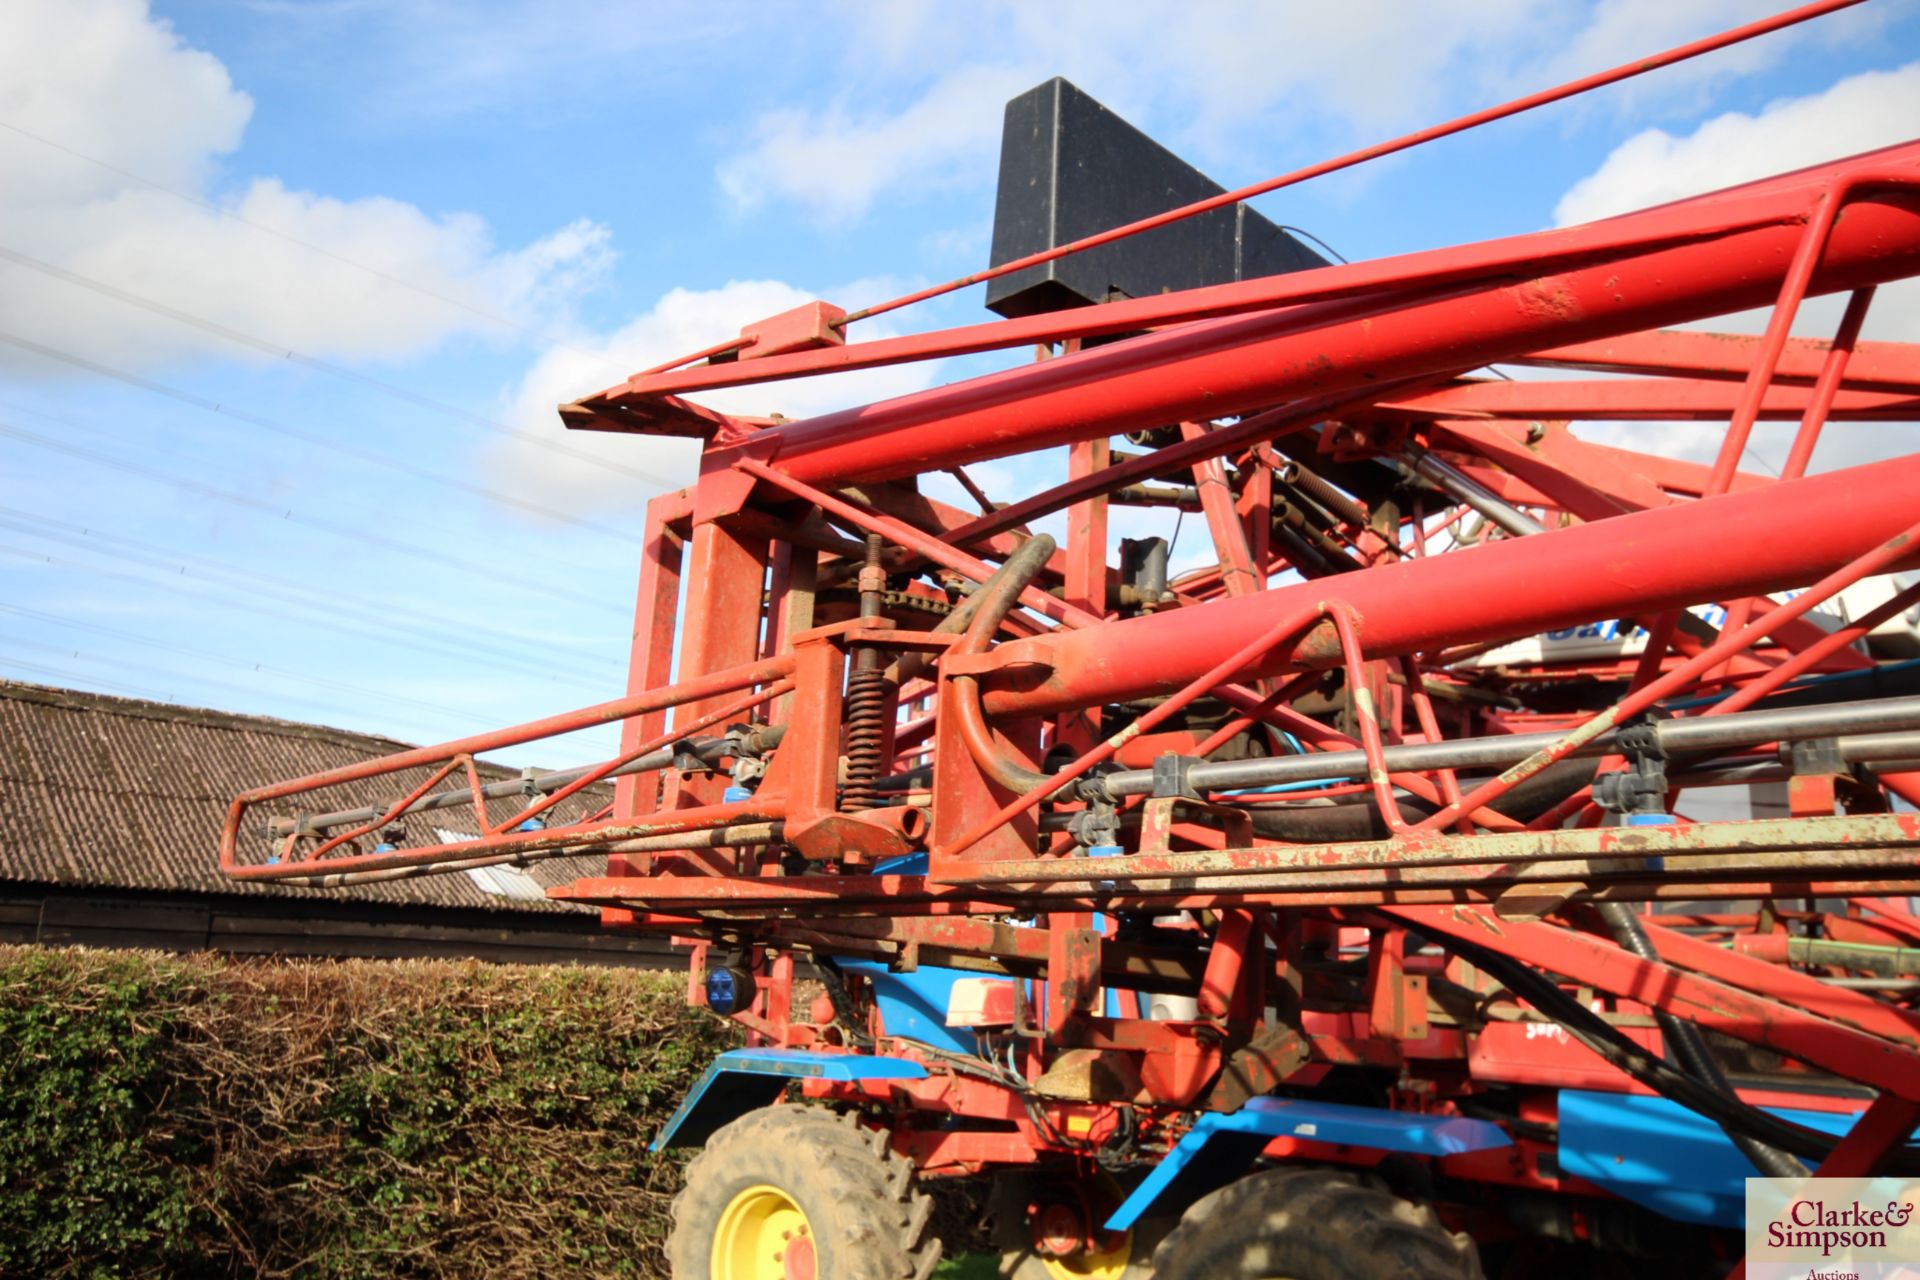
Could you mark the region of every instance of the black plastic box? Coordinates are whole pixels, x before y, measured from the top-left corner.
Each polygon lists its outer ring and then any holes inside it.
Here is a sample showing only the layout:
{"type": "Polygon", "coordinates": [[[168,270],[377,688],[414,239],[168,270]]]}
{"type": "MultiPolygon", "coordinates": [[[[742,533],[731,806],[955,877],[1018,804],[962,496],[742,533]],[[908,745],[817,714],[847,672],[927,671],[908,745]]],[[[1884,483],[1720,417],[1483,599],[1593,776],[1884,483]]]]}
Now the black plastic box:
{"type": "MultiPolygon", "coordinates": [[[[1006,108],[991,256],[995,265],[1221,193],[1224,189],[1071,83],[1058,76],[1011,100],[1006,108]]],[[[1238,204],[989,281],[986,306],[1008,318],[1323,266],[1327,262],[1254,210],[1238,204]]]]}

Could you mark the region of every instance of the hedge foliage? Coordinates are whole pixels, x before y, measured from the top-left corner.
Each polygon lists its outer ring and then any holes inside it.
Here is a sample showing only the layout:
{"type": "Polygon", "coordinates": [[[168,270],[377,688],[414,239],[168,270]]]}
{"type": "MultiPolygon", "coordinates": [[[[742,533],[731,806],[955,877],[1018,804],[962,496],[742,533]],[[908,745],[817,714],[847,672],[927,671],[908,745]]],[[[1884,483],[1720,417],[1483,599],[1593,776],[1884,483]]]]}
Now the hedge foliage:
{"type": "Polygon", "coordinates": [[[684,977],[635,971],[408,961],[278,962],[0,947],[0,1277],[292,1277],[339,1280],[409,1277],[662,1276],[666,1207],[678,1183],[679,1161],[650,1159],[644,1145],[730,1033],[725,1023],[684,1008],[684,977]]]}

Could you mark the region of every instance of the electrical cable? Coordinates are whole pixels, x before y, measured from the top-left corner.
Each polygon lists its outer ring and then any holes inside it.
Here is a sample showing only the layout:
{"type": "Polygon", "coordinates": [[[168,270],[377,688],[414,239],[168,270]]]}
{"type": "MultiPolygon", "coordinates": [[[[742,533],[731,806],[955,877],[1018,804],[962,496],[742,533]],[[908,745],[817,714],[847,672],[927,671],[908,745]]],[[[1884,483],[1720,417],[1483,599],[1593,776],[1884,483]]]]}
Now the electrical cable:
{"type": "MultiPolygon", "coordinates": [[[[82,650],[16,637],[0,635],[0,652],[10,647],[32,649],[110,668],[116,673],[135,672],[167,682],[173,686],[192,685],[246,698],[259,698],[263,692],[260,688],[220,678],[132,660],[119,655],[108,657],[82,650]]],[[[329,716],[338,716],[341,707],[336,703],[284,690],[273,690],[270,695],[279,701],[295,703],[329,716]]],[[[60,673],[71,682],[66,688],[104,689],[114,684],[112,680],[69,670],[60,673]]],[[[195,705],[176,692],[152,696],[153,700],[179,705],[195,705]]],[[[469,724],[491,723],[476,717],[457,713],[459,719],[469,724]]],[[[33,665],[1,657],[0,663],[26,667],[33,665]]],[[[133,696],[151,696],[142,692],[133,696]]]]}
{"type": "Polygon", "coordinates": [[[350,458],[382,470],[391,469],[452,490],[484,498],[554,520],[623,540],[632,538],[632,531],[619,529],[565,511],[524,500],[485,485],[478,484],[424,468],[399,457],[359,447],[188,392],[76,354],[38,343],[13,333],[0,330],[0,341],[48,359],[160,396],[350,458]]]}
{"type": "Polygon", "coordinates": [[[380,619],[348,618],[327,611],[314,597],[246,570],[145,540],[113,534],[0,504],[0,528],[102,557],[166,573],[164,580],[111,570],[98,565],[16,548],[8,553],[87,574],[172,592],[182,580],[193,583],[220,601],[221,607],[320,628],[438,658],[472,659],[487,654],[490,665],[525,681],[536,664],[550,668],[549,683],[569,679],[598,687],[619,674],[610,658],[602,671],[553,662],[553,654],[514,650],[475,639],[476,633],[513,638],[476,622],[425,613],[383,598],[380,619]],[[395,623],[395,616],[417,619],[433,628],[395,623]],[[273,601],[280,607],[268,608],[254,602],[253,596],[273,601]],[[446,639],[450,627],[458,632],[457,642],[446,639]]]}
{"type": "Polygon", "coordinates": [[[258,672],[283,679],[444,715],[472,723],[491,724],[486,718],[443,705],[287,669],[97,623],[0,602],[0,612],[38,622],[69,628],[201,660],[258,672]]]}
{"type": "Polygon", "coordinates": [[[295,512],[251,496],[224,490],[67,442],[55,440],[0,421],[0,434],[101,466],[166,484],[213,500],[267,513],[329,534],[514,585],[524,589],[610,613],[620,613],[603,600],[558,588],[549,583],[509,574],[493,566],[352,527],[295,512]]]}
{"type": "Polygon", "coordinates": [[[0,666],[51,677],[62,682],[61,687],[73,687],[75,682],[155,702],[172,703],[178,701],[174,696],[146,686],[138,686],[89,675],[69,669],[42,665],[0,654],[0,666]]]}
{"type": "MultiPolygon", "coordinates": [[[[145,587],[160,585],[134,575],[83,564],[0,544],[0,555],[11,556],[37,564],[42,563],[60,568],[64,572],[76,571],[94,577],[126,582],[145,587]]],[[[283,623],[290,619],[277,611],[229,601],[222,606],[226,609],[250,612],[283,623]]],[[[408,645],[408,649],[438,660],[450,657],[457,659],[465,656],[457,652],[437,653],[416,645],[408,645]]],[[[342,633],[380,643],[393,643],[385,638],[340,627],[342,633]]],[[[476,721],[462,713],[461,718],[471,723],[476,721]]],[[[513,670],[501,663],[500,669],[513,670]]],[[[314,625],[303,618],[301,622],[314,625]]],[[[323,618],[318,625],[326,625],[323,618]]]]}
{"type": "Polygon", "coordinates": [[[414,405],[548,451],[572,457],[658,486],[675,487],[668,479],[467,411],[420,393],[351,368],[316,357],[81,274],[5,246],[0,246],[0,258],[123,304],[139,308],[275,357],[363,385],[414,405]]]}
{"type": "Polygon", "coordinates": [[[861,1048],[871,1048],[875,1042],[859,1015],[859,1009],[846,985],[844,977],[833,957],[825,955],[816,955],[813,962],[833,1008],[835,1024],[840,1026],[852,1045],[861,1048]]]}
{"type": "Polygon", "coordinates": [[[1279,229],[1308,239],[1331,256],[1341,265],[1350,265],[1350,260],[1341,254],[1323,239],[1301,227],[1289,224],[1277,224],[1279,229]]]}

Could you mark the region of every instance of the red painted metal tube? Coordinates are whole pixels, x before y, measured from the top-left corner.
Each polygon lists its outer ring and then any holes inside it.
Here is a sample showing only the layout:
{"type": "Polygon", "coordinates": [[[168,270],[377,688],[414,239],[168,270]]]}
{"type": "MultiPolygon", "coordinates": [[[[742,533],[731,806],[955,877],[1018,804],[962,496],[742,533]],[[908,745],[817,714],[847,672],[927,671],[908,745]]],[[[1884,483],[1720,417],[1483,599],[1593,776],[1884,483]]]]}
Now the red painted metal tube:
{"type": "MultiPolygon", "coordinates": [[[[962,288],[1202,214],[1544,106],[1854,6],[1863,0],[1815,0],[1815,2],[1527,95],[1244,187],[1129,223],[855,311],[833,322],[835,329],[962,288]]],[[[741,348],[751,340],[743,335],[637,373],[627,386],[637,391],[650,377],[741,348]]],[[[857,349],[829,348],[827,355],[852,356],[857,349]]],[[[724,372],[735,373],[739,366],[770,361],[737,362],[724,372]]],[[[720,385],[698,382],[700,369],[688,385],[720,385]]],[[[1045,337],[1035,336],[1021,341],[1044,341],[1045,337]]],[[[869,342],[867,349],[886,344],[869,342]]],[[[1109,310],[1094,308],[1088,315],[1109,310]]],[[[802,359],[821,353],[805,352],[802,359]]]]}
{"type": "MultiPolygon", "coordinates": [[[[837,515],[935,563],[983,583],[993,576],[994,567],[956,549],[954,545],[893,517],[866,509],[835,495],[821,491],[782,472],[749,458],[738,461],[735,467],[837,515]]],[[[1102,622],[1104,618],[1053,597],[1033,586],[1022,591],[1019,602],[1068,626],[1088,626],[1102,622]]]]}
{"type": "Polygon", "coordinates": [[[1252,708],[1231,719],[1196,745],[1191,754],[1203,760],[1227,742],[1256,725],[1269,713],[1298,696],[1317,678],[1316,673],[1303,673],[1281,684],[1252,708]]]}
{"type": "MultiPolygon", "coordinates": [[[[1637,380],[1505,381],[1474,382],[1383,401],[1380,408],[1396,416],[1427,417],[1612,420],[1727,420],[1737,406],[1740,388],[1721,381],[1662,378],[1637,380]]],[[[1842,391],[1834,397],[1825,416],[1837,421],[1910,421],[1920,416],[1920,396],[1879,391],[1842,391]]],[[[1770,421],[1802,420],[1815,400],[1807,387],[1774,385],[1765,396],[1757,417],[1770,421]]]]}
{"type": "Polygon", "coordinates": [[[1823,426],[1831,414],[1876,291],[1870,287],[1856,292],[1850,299],[1835,336],[1826,361],[1812,391],[1811,400],[1781,472],[1781,479],[1793,479],[1804,475],[1823,426]]]}
{"type": "Polygon", "coordinates": [[[414,847],[400,851],[329,858],[318,862],[239,864],[228,860],[230,840],[237,839],[237,826],[223,837],[223,872],[234,879],[267,881],[312,879],[369,871],[389,871],[447,863],[478,865],[467,861],[492,854],[531,855],[557,850],[585,850],[623,841],[679,834],[745,823],[764,823],[785,819],[783,798],[758,796],[746,801],[663,811],[632,821],[616,820],[582,823],[528,832],[507,832],[443,845],[414,847]]]}
{"type": "Polygon", "coordinates": [[[1813,976],[1786,967],[1788,934],[1754,934],[1741,937],[1739,943],[1779,941],[1778,955],[1748,952],[1743,946],[1731,952],[1647,919],[1642,924],[1663,961],[1783,1002],[1809,1009],[1872,1034],[1920,1048],[1920,1014],[1890,1006],[1863,993],[1826,985],[1813,976]]]}
{"type": "Polygon", "coordinates": [[[615,770],[642,756],[657,751],[693,734],[744,715],[749,711],[795,689],[793,679],[782,679],[729,704],[707,711],[688,722],[622,751],[501,822],[487,828],[485,835],[498,835],[516,829],[523,823],[547,811],[578,792],[601,781],[615,770]]]}
{"type": "Polygon", "coordinates": [[[1911,559],[1920,540],[1920,524],[1912,524],[1822,578],[1819,583],[1737,631],[1724,631],[1716,644],[1650,683],[1632,689],[1619,703],[1583,722],[1553,745],[1538,752],[1477,787],[1457,805],[1450,805],[1422,823],[1422,827],[1439,826],[1458,817],[1462,809],[1489,804],[1530,776],[1571,754],[1578,746],[1615,725],[1624,723],[1662,699],[1693,682],[1785,623],[1796,620],[1818,604],[1862,578],[1892,567],[1895,562],[1911,559]]]}
{"type": "Polygon", "coordinates": [[[417,748],[242,792],[230,805],[221,836],[220,866],[227,875],[259,876],[286,873],[278,868],[240,866],[237,849],[240,825],[246,809],[255,804],[420,767],[435,767],[456,756],[472,756],[623,719],[773,681],[792,674],[795,659],[788,654],[690,679],[636,696],[624,697],[512,727],[432,746],[417,748]]]}
{"type": "Polygon", "coordinates": [[[1247,417],[1234,424],[1104,468],[1008,504],[951,530],[948,536],[955,544],[966,544],[1065,508],[1074,502],[1113,491],[1128,484],[1235,451],[1253,443],[1267,441],[1372,403],[1379,394],[1423,384],[1408,380],[1386,386],[1373,387],[1364,392],[1320,397],[1247,417]]]}
{"type": "Polygon", "coordinates": [[[949,862],[985,836],[1054,793],[1095,765],[1103,762],[1131,740],[1151,730],[1221,682],[1228,672],[1255,657],[1265,649],[1279,647],[1309,625],[1321,611],[1317,607],[1303,608],[1216,665],[1189,682],[1187,686],[1075,760],[1064,769],[1003,806],[1000,810],[933,854],[937,865],[949,862]]]}
{"type": "MultiPolygon", "coordinates": [[[[1827,1178],[1866,1177],[1878,1172],[1890,1156],[1910,1138],[1920,1121],[1920,1102],[1887,1090],[1879,1095],[1857,1123],[1835,1146],[1816,1171],[1818,1176],[1827,1178]]],[[[1745,1274],[1743,1261],[1731,1276],[1745,1274]]]]}
{"type": "MultiPolygon", "coordinates": [[[[1854,173],[1920,175],[1920,144],[1909,144],[1774,180],[1580,228],[1494,244],[1510,258],[1560,248],[1559,236],[1617,247],[1595,264],[1527,278],[1509,271],[1464,283],[1447,295],[1359,321],[1343,315],[1350,303],[1316,303],[1272,313],[1197,322],[907,397],[766,429],[752,438],[755,450],[776,446],[780,470],[813,483],[893,477],[1170,422],[1255,411],[1293,397],[1355,390],[1403,378],[1456,371],[1540,348],[1714,316],[1772,302],[1816,200],[1854,173]],[[1314,316],[1342,319],[1302,330],[1314,316]]],[[[1855,202],[1834,230],[1809,292],[1852,289],[1920,272],[1920,199],[1907,195],[1855,202]]],[[[1447,278],[1461,260],[1489,252],[1487,245],[1415,255],[1390,283],[1415,292],[1447,278]]]]}
{"type": "Polygon", "coordinates": [[[1920,583],[1899,593],[1865,615],[1831,632],[1825,639],[1795,655],[1703,712],[1703,716],[1725,715],[1745,709],[1792,680],[1814,668],[1827,654],[1856,642],[1882,623],[1920,603],[1920,583]]]}
{"type": "Polygon", "coordinates": [[[638,696],[625,697],[504,729],[354,763],[328,771],[243,792],[236,802],[251,804],[418,767],[439,764],[454,755],[482,753],[621,720],[661,708],[670,707],[773,681],[792,673],[794,660],[789,654],[679,682],[638,696]]]}
{"type": "MultiPolygon", "coordinates": [[[[1743,382],[1760,352],[1761,340],[1758,336],[1688,330],[1645,332],[1539,351],[1517,359],[1514,363],[1542,367],[1743,382]]],[[[1865,341],[1853,346],[1842,388],[1905,395],[1920,394],[1920,343],[1865,341]]],[[[1815,381],[1827,362],[1831,344],[1819,339],[1790,339],[1781,350],[1775,374],[1776,383],[1807,385],[1815,381]]]]}
{"type": "Polygon", "coordinates": [[[1425,932],[1465,938],[1578,981],[1670,1011],[1705,1027],[1790,1054],[1847,1078],[1865,1082],[1907,1098],[1920,1098],[1920,1061],[1910,1048],[1806,1013],[1790,1005],[1757,996],[1715,980],[1646,961],[1612,944],[1568,929],[1514,920],[1499,920],[1478,909],[1415,907],[1386,909],[1388,913],[1425,932]]]}
{"type": "MultiPolygon", "coordinates": [[[[457,768],[464,766],[468,773],[470,789],[479,808],[475,811],[484,815],[484,799],[481,795],[471,756],[456,755],[422,781],[404,796],[388,805],[383,812],[371,820],[335,835],[302,855],[307,860],[322,858],[334,848],[355,841],[384,827],[402,815],[416,802],[436,787],[457,768]]],[[[300,837],[297,831],[288,835],[283,848],[291,852],[300,837]]]]}
{"type": "MultiPolygon", "coordinates": [[[[1338,597],[1363,618],[1360,638],[1370,659],[1526,635],[1603,618],[1658,612],[1707,600],[1766,593],[1805,585],[1901,532],[1911,520],[1911,495],[1920,483],[1920,455],[1796,480],[1789,504],[1767,489],[1627,515],[1435,557],[1412,559],[1329,582],[1307,583],[1116,623],[1085,633],[1059,633],[1006,643],[996,650],[1005,663],[1052,669],[1045,680],[983,680],[988,714],[1045,713],[1171,692],[1312,601],[1338,597]]],[[[1328,667],[1339,659],[1331,628],[1325,625],[1231,676],[1240,682],[1303,667],[1328,667]]],[[[1918,550],[1902,557],[1896,567],[1920,561],[1918,550]]]]}

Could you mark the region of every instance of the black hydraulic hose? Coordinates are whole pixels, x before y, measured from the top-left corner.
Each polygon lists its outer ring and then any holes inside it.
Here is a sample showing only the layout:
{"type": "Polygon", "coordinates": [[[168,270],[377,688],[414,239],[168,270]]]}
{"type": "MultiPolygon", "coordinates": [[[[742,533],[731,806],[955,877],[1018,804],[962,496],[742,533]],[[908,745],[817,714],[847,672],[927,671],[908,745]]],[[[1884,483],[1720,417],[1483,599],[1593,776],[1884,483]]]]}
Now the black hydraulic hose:
{"type": "MultiPolygon", "coordinates": [[[[950,613],[930,629],[935,634],[957,634],[967,630],[987,596],[984,586],[961,600],[950,613]]],[[[932,667],[935,659],[932,653],[915,651],[902,654],[887,672],[889,677],[895,684],[901,684],[922,674],[932,667]]]]}
{"type": "Polygon", "coordinates": [[[813,958],[816,971],[832,1006],[835,1024],[840,1026],[851,1044],[859,1048],[871,1049],[874,1042],[847,987],[845,980],[834,957],[817,953],[813,958]]]}
{"type": "MultiPolygon", "coordinates": [[[[1839,1140],[1779,1118],[1710,1087],[1658,1058],[1560,988],[1557,982],[1521,962],[1464,939],[1443,935],[1430,937],[1435,944],[1489,974],[1564,1028],[1570,1035],[1610,1063],[1658,1093],[1715,1121],[1729,1131],[1737,1130],[1776,1149],[1817,1162],[1825,1160],[1839,1140]]],[[[1909,1175],[1920,1171],[1920,1154],[1902,1149],[1889,1157],[1882,1172],[1909,1175]]]]}
{"type": "MultiPolygon", "coordinates": [[[[1391,834],[1375,801],[1370,796],[1349,802],[1284,809],[1257,807],[1249,809],[1254,834],[1263,838],[1298,843],[1324,843],[1387,839],[1391,834]]],[[[1408,824],[1419,822],[1435,810],[1414,800],[1402,798],[1397,802],[1401,817],[1408,824]]]]}
{"type": "MultiPolygon", "coordinates": [[[[1678,1018],[1666,1011],[1656,1009],[1655,1016],[1680,1065],[1696,1078],[1725,1091],[1728,1087],[1724,1073],[1709,1050],[1697,1025],[1678,1018]]],[[[1637,915],[1625,903],[1601,902],[1596,910],[1619,946],[1643,960],[1661,964],[1661,958],[1648,937],[1637,915]]]]}
{"type": "MultiPolygon", "coordinates": [[[[979,602],[961,640],[947,650],[948,655],[984,653],[1023,592],[1040,573],[1057,547],[1053,537],[1042,533],[1022,543],[974,595],[979,602]]],[[[1033,770],[1005,756],[994,743],[984,716],[977,679],[970,675],[955,677],[956,696],[953,701],[961,734],[977,764],[999,785],[1022,794],[1048,782],[1051,776],[1033,770]]]]}
{"type": "MultiPolygon", "coordinates": [[[[1718,1060],[1714,1057],[1699,1026],[1664,1010],[1655,1010],[1655,1019],[1681,1066],[1693,1077],[1724,1096],[1733,1097],[1733,1090],[1718,1060]]],[[[1653,963],[1662,963],[1658,951],[1652,944],[1637,914],[1623,902],[1604,902],[1596,905],[1599,914],[1619,946],[1640,958],[1653,963]]],[[[1763,1176],[1781,1178],[1806,1177],[1810,1171],[1791,1154],[1762,1142],[1735,1128],[1723,1126],[1730,1140],[1763,1176]]]]}
{"type": "MultiPolygon", "coordinates": [[[[1262,807],[1251,809],[1254,833],[1262,837],[1300,843],[1326,843],[1350,840],[1386,839],[1390,834],[1371,795],[1349,803],[1291,808],[1262,807]]],[[[1540,815],[1593,781],[1598,766],[1595,760],[1569,759],[1548,767],[1496,800],[1490,807],[1507,817],[1524,822],[1540,815]]],[[[1401,797],[1398,802],[1402,820],[1414,824],[1436,812],[1436,807],[1416,798],[1401,797]]]]}

